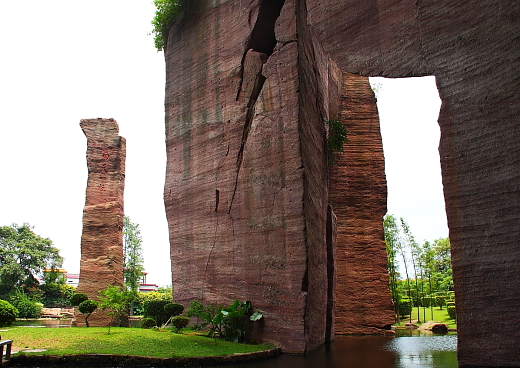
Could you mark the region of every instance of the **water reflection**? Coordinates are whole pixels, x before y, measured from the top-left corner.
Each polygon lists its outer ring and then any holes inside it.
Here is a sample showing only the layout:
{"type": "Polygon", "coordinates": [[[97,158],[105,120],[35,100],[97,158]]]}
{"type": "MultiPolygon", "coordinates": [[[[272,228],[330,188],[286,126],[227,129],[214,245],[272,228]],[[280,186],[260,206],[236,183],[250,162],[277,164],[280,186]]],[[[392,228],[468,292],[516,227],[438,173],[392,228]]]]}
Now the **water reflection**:
{"type": "Polygon", "coordinates": [[[46,319],[19,319],[13,322],[12,326],[25,327],[71,327],[72,319],[55,319],[50,318],[46,319]]]}
{"type": "Polygon", "coordinates": [[[456,351],[456,335],[439,336],[435,335],[420,335],[415,333],[409,336],[393,337],[359,336],[353,337],[337,337],[329,349],[322,347],[306,356],[296,356],[286,355],[267,361],[236,365],[232,367],[237,368],[341,368],[457,368],[456,351]]]}

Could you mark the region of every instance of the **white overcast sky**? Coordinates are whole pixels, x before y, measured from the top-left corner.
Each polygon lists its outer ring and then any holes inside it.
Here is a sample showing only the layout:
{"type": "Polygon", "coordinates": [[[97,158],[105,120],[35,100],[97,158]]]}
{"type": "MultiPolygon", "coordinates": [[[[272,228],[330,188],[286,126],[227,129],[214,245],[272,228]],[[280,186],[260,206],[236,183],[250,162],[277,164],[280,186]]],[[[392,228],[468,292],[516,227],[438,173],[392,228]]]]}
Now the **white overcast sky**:
{"type": "MultiPolygon", "coordinates": [[[[81,229],[87,173],[85,158],[86,140],[79,126],[80,118],[115,118],[127,143],[125,212],[141,229],[148,282],[162,286],[171,284],[168,234],[162,198],[165,166],[164,123],[163,103],[165,78],[163,53],[155,51],[150,34],[154,8],[151,0],[33,0],[17,1],[0,0],[0,226],[27,222],[33,225],[37,234],[51,238],[65,260],[64,267],[70,272],[79,272],[81,229]]],[[[402,80],[374,80],[383,84],[378,103],[380,110],[389,189],[388,211],[396,216],[405,218],[419,242],[448,236],[443,201],[438,152],[439,129],[436,122],[440,103],[433,77],[402,80]]]]}

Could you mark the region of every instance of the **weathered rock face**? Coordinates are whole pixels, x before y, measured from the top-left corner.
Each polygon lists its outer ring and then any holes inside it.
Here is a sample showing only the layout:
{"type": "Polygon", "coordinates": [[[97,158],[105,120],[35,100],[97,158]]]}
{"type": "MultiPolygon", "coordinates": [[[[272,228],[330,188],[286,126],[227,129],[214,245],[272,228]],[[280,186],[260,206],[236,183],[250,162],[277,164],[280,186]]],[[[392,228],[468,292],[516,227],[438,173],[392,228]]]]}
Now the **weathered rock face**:
{"type": "MultiPolygon", "coordinates": [[[[249,300],[267,316],[256,332],[256,338],[274,342],[291,352],[305,352],[318,346],[334,334],[334,283],[335,217],[328,205],[328,174],[324,121],[338,117],[343,79],[341,71],[328,57],[307,25],[307,14],[304,1],[253,1],[247,8],[239,1],[225,1],[215,8],[204,1],[186,3],[183,16],[170,32],[166,52],[167,81],[166,94],[166,133],[168,164],[164,195],[170,234],[174,295],[175,301],[187,304],[195,298],[204,302],[229,303],[234,299],[249,300]]],[[[378,220],[382,227],[382,213],[378,220]]]]}
{"type": "Polygon", "coordinates": [[[310,34],[306,28],[305,12],[293,1],[252,2],[250,8],[243,8],[239,2],[228,1],[215,8],[203,2],[186,4],[186,15],[170,32],[166,54],[167,76],[166,106],[167,120],[166,125],[168,165],[164,196],[170,232],[174,293],[175,300],[186,304],[195,298],[207,302],[228,303],[236,298],[252,300],[254,308],[264,311],[266,317],[258,332],[262,338],[282,345],[286,351],[302,352],[313,348],[325,341],[327,306],[327,164],[324,150],[325,124],[329,112],[328,91],[335,89],[338,97],[340,74],[330,64],[324,53],[317,54],[310,34]]]}
{"type": "Polygon", "coordinates": [[[491,367],[520,366],[520,331],[515,324],[520,296],[520,275],[518,268],[520,257],[520,223],[519,219],[520,197],[520,106],[518,102],[520,59],[520,2],[474,1],[388,1],[384,0],[370,1],[308,0],[309,22],[329,55],[345,71],[371,76],[403,77],[435,74],[442,102],[439,122],[441,130],[440,153],[445,198],[452,251],[453,273],[457,301],[458,343],[458,359],[461,366],[486,366],[491,367]]]}
{"type": "Polygon", "coordinates": [[[249,299],[267,314],[263,331],[291,351],[305,351],[317,345],[331,329],[319,327],[330,319],[330,272],[324,272],[331,255],[326,245],[326,208],[327,196],[322,121],[338,113],[339,70],[369,76],[397,77],[435,75],[443,102],[439,120],[441,131],[440,154],[451,243],[459,329],[459,365],[464,366],[520,366],[520,331],[514,323],[520,292],[519,258],[520,158],[520,105],[518,101],[520,58],[520,3],[485,0],[365,1],[316,0],[254,1],[247,4],[232,0],[217,3],[201,0],[187,3],[181,20],[172,29],[168,38],[166,102],[168,167],[164,194],[170,230],[173,282],[177,301],[196,299],[223,302],[236,298],[249,299]]]}
{"type": "MultiPolygon", "coordinates": [[[[98,291],[110,285],[123,286],[123,275],[122,271],[123,255],[122,233],[124,212],[123,201],[125,170],[126,140],[118,135],[118,123],[112,119],[82,119],[80,125],[87,138],[87,155],[88,177],[85,206],[83,213],[83,229],[81,243],[80,279],[77,292],[86,293],[90,299],[98,300],[98,291]]],[[[105,313],[97,311],[89,317],[89,324],[93,326],[106,326],[109,320],[105,313]]],[[[85,321],[81,315],[76,315],[76,322],[79,326],[85,321]]]]}
{"type": "Polygon", "coordinates": [[[330,169],[330,191],[329,200],[337,217],[336,266],[336,309],[335,326],[337,334],[384,334],[394,322],[393,304],[389,298],[390,294],[382,218],[386,213],[386,181],[384,167],[384,157],[376,101],[367,77],[347,73],[343,73],[340,113],[340,120],[348,130],[348,141],[344,146],[344,154],[335,155],[335,163],[330,169]]]}

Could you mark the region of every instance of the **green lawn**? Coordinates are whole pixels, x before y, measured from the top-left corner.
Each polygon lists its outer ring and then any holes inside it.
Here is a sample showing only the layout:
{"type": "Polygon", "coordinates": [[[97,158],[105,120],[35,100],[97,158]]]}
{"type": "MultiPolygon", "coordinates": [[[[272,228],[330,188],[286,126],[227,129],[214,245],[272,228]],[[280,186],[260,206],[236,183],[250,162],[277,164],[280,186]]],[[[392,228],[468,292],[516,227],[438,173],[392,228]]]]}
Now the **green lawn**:
{"type": "MultiPolygon", "coordinates": [[[[419,308],[419,318],[418,315],[417,307],[413,307],[411,318],[413,323],[421,324],[428,321],[436,321],[447,324],[449,328],[456,329],[456,321],[450,318],[447,312],[446,307],[443,307],[442,310],[438,307],[433,307],[433,319],[432,317],[430,308],[426,308],[422,307],[419,308]],[[419,319],[420,323],[415,322],[419,319]]],[[[394,326],[403,326],[410,321],[410,317],[406,317],[401,319],[401,324],[394,324],[394,326]]]]}
{"type": "Polygon", "coordinates": [[[2,339],[13,339],[13,351],[28,349],[46,349],[46,352],[35,353],[39,355],[105,354],[139,356],[162,358],[220,356],[266,350],[273,347],[269,345],[250,345],[233,343],[200,336],[176,334],[169,331],[159,331],[136,328],[122,328],[112,327],[109,335],[107,327],[93,327],[47,328],[13,327],[1,332],[2,339]]]}

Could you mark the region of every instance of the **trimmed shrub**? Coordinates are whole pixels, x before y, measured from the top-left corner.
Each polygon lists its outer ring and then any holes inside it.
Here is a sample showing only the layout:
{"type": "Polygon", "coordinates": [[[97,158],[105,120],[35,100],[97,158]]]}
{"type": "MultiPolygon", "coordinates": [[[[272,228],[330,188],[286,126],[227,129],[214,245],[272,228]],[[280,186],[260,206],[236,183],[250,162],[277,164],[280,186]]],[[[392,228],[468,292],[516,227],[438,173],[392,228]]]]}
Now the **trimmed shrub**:
{"type": "Polygon", "coordinates": [[[145,318],[152,318],[156,321],[157,325],[162,325],[167,322],[167,321],[172,315],[168,315],[165,311],[165,307],[167,304],[171,304],[171,300],[148,300],[143,303],[143,310],[145,318]]]}
{"type": "Polygon", "coordinates": [[[70,304],[73,306],[78,306],[83,302],[89,299],[86,293],[74,293],[70,298],[70,304]]]}
{"type": "Polygon", "coordinates": [[[399,313],[401,317],[404,317],[410,314],[412,310],[412,304],[409,299],[401,299],[403,300],[399,301],[399,313]]]}
{"type": "Polygon", "coordinates": [[[145,329],[149,329],[155,327],[157,324],[155,320],[155,319],[147,317],[146,317],[141,320],[141,328],[145,329]]]}
{"type": "Polygon", "coordinates": [[[456,319],[456,308],[454,303],[447,303],[446,310],[447,308],[447,312],[451,319],[456,319]]]}
{"type": "Polygon", "coordinates": [[[97,309],[98,305],[97,301],[91,300],[85,300],[79,304],[78,308],[81,313],[85,315],[85,323],[88,328],[89,326],[88,321],[88,317],[97,309]]]}
{"type": "Polygon", "coordinates": [[[175,331],[177,332],[188,325],[190,321],[190,319],[189,317],[181,316],[176,316],[171,319],[171,324],[175,327],[175,331]]]}
{"type": "Polygon", "coordinates": [[[11,304],[8,302],[4,300],[0,300],[0,327],[7,326],[11,325],[16,319],[18,314],[18,310],[11,304]]]}
{"type": "Polygon", "coordinates": [[[164,306],[164,310],[166,314],[167,315],[171,317],[172,316],[178,316],[183,313],[184,309],[184,306],[178,303],[169,303],[164,306]]]}
{"type": "Polygon", "coordinates": [[[446,305],[446,294],[443,292],[439,292],[435,294],[435,300],[436,306],[440,307],[441,310],[443,306],[446,305]]]}

